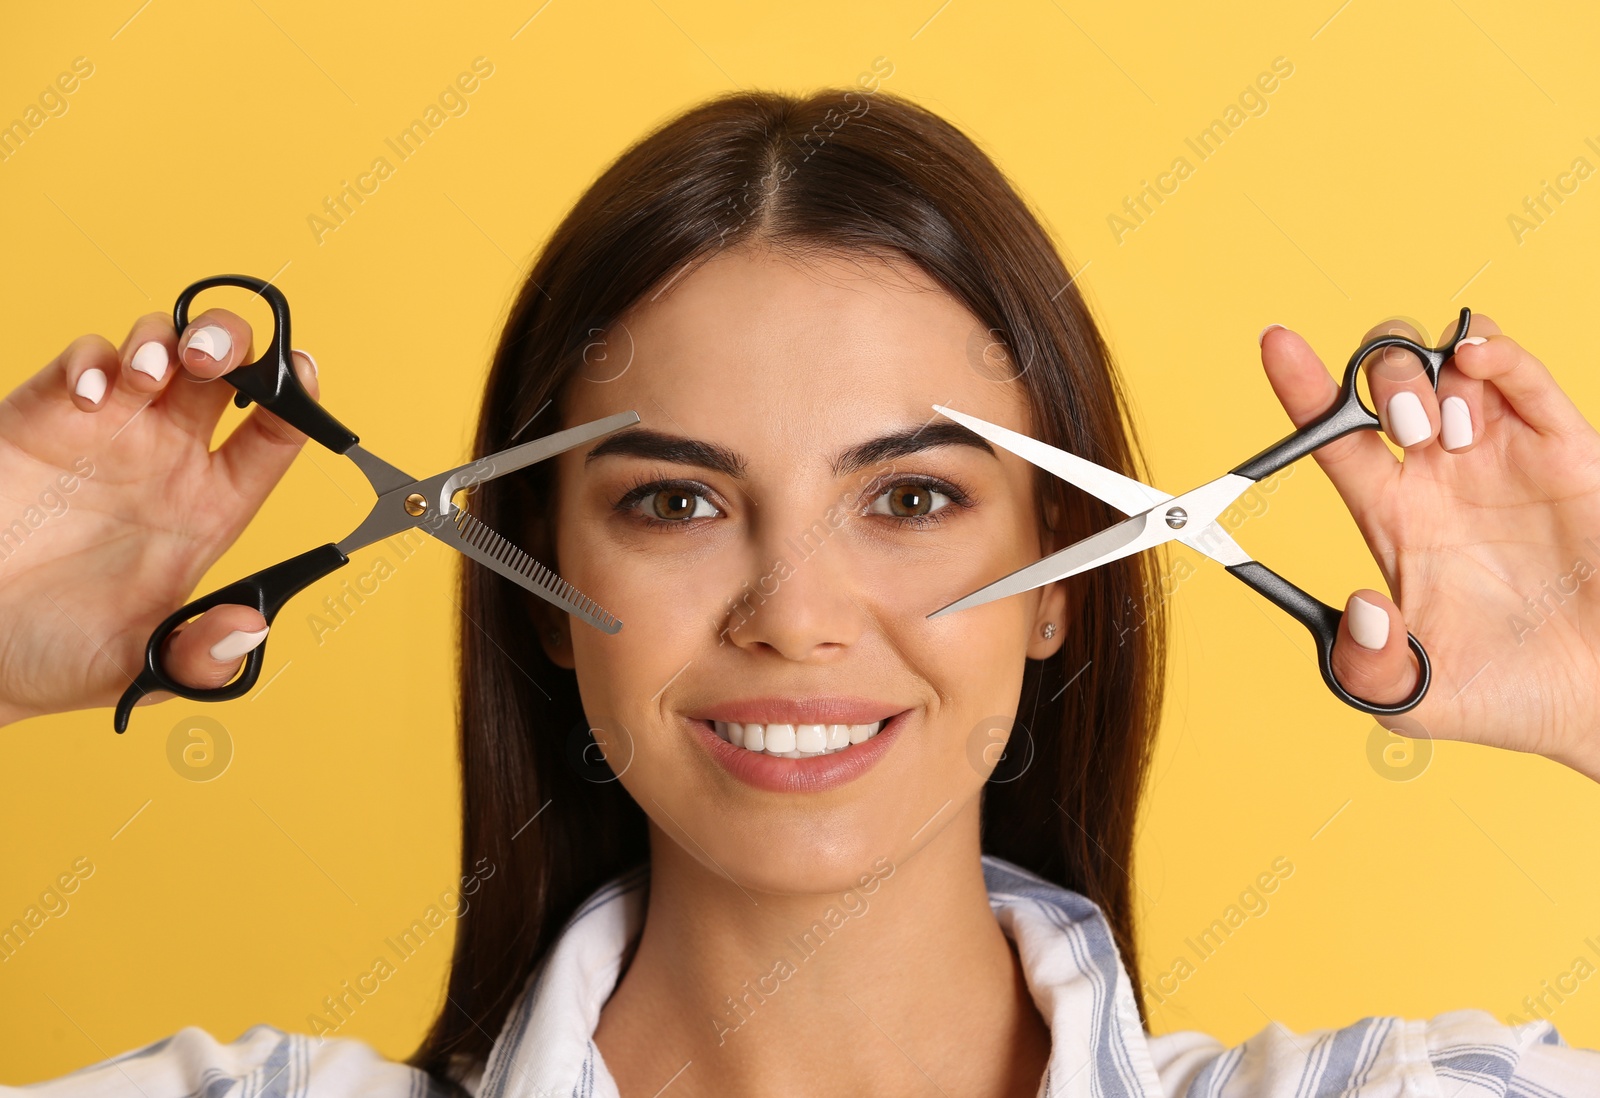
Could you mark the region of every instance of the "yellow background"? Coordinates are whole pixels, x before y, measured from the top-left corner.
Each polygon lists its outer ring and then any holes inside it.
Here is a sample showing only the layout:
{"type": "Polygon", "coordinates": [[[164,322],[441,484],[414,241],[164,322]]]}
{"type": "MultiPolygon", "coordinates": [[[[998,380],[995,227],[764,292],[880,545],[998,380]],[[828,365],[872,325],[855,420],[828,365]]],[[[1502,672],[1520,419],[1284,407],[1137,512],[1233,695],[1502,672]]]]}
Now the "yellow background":
{"type": "MultiPolygon", "coordinates": [[[[1260,369],[1255,336],[1270,321],[1294,326],[1340,366],[1369,324],[1404,314],[1434,337],[1462,303],[1489,314],[1543,358],[1582,408],[1600,419],[1594,328],[1600,178],[1588,180],[1520,244],[1506,217],[1580,156],[1600,166],[1600,92],[1591,7],[1463,0],[1394,5],[1362,0],[1214,7],[969,0],[752,6],[687,0],[428,6],[402,16],[386,5],[247,0],[217,4],[14,6],[0,35],[0,123],[19,115],[79,55],[95,72],[0,170],[0,383],[9,390],[83,331],[121,340],[132,320],[214,272],[276,276],[295,310],[295,342],[318,355],[325,403],[376,452],[417,473],[461,458],[494,334],[529,258],[590,179],[629,142],[680,107],[735,86],[793,90],[852,82],[882,56],[894,66],[883,87],[917,98],[972,133],[1042,212],[1099,313],[1130,383],[1160,486],[1174,493],[1230,467],[1289,429],[1260,369]],[[345,224],[318,243],[306,220],[480,55],[494,74],[345,224]],[[1200,164],[1185,145],[1280,56],[1295,70],[1214,156],[1200,164]],[[1142,226],[1118,242],[1106,217],[1180,155],[1196,169],[1142,226]]],[[[102,710],[34,720],[0,730],[0,921],[9,922],[79,856],[96,866],[70,903],[0,969],[0,1080],[16,1084],[54,1076],[197,1023],[227,1041],[256,1021],[296,1030],[456,880],[449,554],[434,545],[402,564],[341,628],[317,641],[303,621],[354,572],[337,573],[291,603],[273,634],[260,696],[212,707],[178,701],[139,710],[122,738],[102,710]],[[168,732],[197,713],[223,722],[235,746],[229,769],[209,783],[186,780],[167,761],[168,732]]],[[[1327,693],[1303,629],[1211,564],[1199,560],[1176,596],[1169,703],[1138,853],[1144,962],[1154,976],[1279,856],[1295,866],[1270,903],[1152,1014],[1156,1031],[1198,1027],[1236,1043],[1276,1018],[1297,1031],[1387,1012],[1414,1017],[1475,1005],[1503,1019],[1600,941],[1600,798],[1594,784],[1543,759],[1442,742],[1414,781],[1391,781],[1367,760],[1368,720],[1327,693]]],[[[1247,550],[1331,603],[1382,578],[1322,472],[1304,461],[1239,535],[1247,550]]],[[[345,532],[371,498],[350,463],[310,447],[202,591],[345,532]]],[[[339,1030],[401,1058],[414,1046],[441,995],[449,942],[437,936],[339,1030]]],[[[1600,1047],[1600,978],[1590,978],[1552,1016],[1570,1043],[1600,1047]]]]}

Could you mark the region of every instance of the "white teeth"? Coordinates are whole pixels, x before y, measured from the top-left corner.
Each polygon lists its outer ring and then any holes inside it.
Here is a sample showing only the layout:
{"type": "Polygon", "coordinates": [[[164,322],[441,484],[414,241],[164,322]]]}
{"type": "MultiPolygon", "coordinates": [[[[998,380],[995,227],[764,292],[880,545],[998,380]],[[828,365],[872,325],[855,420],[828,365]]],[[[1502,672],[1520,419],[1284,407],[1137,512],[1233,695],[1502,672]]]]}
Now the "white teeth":
{"type": "Polygon", "coordinates": [[[850,725],[840,724],[798,724],[776,723],[770,724],[712,721],[713,727],[719,737],[736,746],[777,757],[806,758],[833,753],[866,741],[878,733],[885,722],[850,725]]]}
{"type": "Polygon", "coordinates": [[[790,724],[776,723],[767,725],[765,731],[765,750],[772,753],[783,754],[796,750],[796,740],[794,726],[790,724]]]}

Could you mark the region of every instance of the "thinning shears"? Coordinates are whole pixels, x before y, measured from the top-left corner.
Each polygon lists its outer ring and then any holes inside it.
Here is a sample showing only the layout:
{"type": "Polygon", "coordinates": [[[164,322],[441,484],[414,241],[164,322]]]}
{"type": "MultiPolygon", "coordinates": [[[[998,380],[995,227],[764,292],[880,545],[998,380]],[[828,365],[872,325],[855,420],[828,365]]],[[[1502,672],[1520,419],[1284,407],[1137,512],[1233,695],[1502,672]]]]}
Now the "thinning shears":
{"type": "Polygon", "coordinates": [[[1381,428],[1380,421],[1360,397],[1356,385],[1361,363],[1375,352],[1397,346],[1419,357],[1431,385],[1437,389],[1440,371],[1470,327],[1470,309],[1462,308],[1454,334],[1436,349],[1394,334],[1369,340],[1351,356],[1344,375],[1339,401],[1321,416],[1216,479],[1175,497],[1096,463],[1011,430],[937,404],[931,407],[987,439],[1104,501],[1131,517],[1008,575],[927,615],[931,618],[1035,589],[1175,539],[1224,565],[1229,572],[1302,623],[1315,639],[1322,678],[1336,697],[1358,710],[1379,716],[1404,713],[1419,704],[1428,690],[1432,670],[1425,650],[1413,633],[1406,636],[1419,666],[1419,681],[1409,697],[1395,704],[1379,705],[1353,696],[1340,685],[1332,673],[1331,654],[1343,611],[1326,605],[1249,556],[1216,521],[1249,487],[1324,445],[1357,430],[1381,428]]]}
{"type": "Polygon", "coordinates": [[[235,404],[242,408],[254,400],[329,450],[349,457],[366,477],[378,499],[365,519],[343,540],[318,547],[253,574],[181,607],[158,625],[147,642],[143,668],[119,699],[113,719],[116,732],[125,731],[133,705],[147,693],[161,689],[195,701],[223,701],[243,695],[257,682],[263,663],[265,642],[249,651],[240,674],[224,686],[199,690],[176,681],[163,671],[159,659],[164,641],[181,624],[220,604],[253,605],[269,622],[294,595],[346,564],[352,551],[411,529],[421,530],[500,575],[606,633],[615,635],[622,623],[538,561],[456,505],[452,498],[460,491],[526,467],[641,420],[635,411],[619,413],[524,443],[418,481],[359,446],[358,437],[314,401],[297,379],[291,361],[289,308],[282,291],[264,280],[242,275],[222,275],[201,280],[184,289],[173,310],[177,332],[187,329],[190,304],[201,291],[222,286],[242,287],[259,295],[271,306],[275,327],[269,346],[259,359],[222,375],[237,389],[235,404]]]}

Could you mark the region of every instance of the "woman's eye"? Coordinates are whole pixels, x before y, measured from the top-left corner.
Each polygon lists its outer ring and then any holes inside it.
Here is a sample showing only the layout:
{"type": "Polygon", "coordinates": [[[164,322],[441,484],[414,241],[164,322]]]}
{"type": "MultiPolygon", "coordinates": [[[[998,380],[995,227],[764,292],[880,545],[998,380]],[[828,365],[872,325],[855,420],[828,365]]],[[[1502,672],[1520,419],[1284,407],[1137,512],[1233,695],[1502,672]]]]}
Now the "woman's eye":
{"type": "Polygon", "coordinates": [[[889,515],[896,518],[915,519],[927,516],[948,506],[951,501],[950,496],[924,483],[913,481],[904,481],[892,485],[875,499],[868,513],[889,515]],[[944,501],[936,504],[935,498],[944,501]]]}
{"type": "MultiPolygon", "coordinates": [[[[689,482],[658,482],[641,485],[629,491],[616,505],[617,512],[629,514],[646,526],[690,525],[692,520],[719,517],[723,514],[710,500],[708,492],[689,482]]],[[[907,526],[921,526],[941,523],[950,516],[943,514],[950,504],[970,505],[963,491],[940,482],[928,482],[918,479],[907,479],[892,483],[874,499],[866,513],[888,516],[907,526]]]]}
{"type": "Polygon", "coordinates": [[[647,519],[670,522],[685,521],[696,518],[715,517],[719,512],[703,495],[677,487],[666,487],[651,491],[641,496],[636,502],[636,510],[647,519]]]}

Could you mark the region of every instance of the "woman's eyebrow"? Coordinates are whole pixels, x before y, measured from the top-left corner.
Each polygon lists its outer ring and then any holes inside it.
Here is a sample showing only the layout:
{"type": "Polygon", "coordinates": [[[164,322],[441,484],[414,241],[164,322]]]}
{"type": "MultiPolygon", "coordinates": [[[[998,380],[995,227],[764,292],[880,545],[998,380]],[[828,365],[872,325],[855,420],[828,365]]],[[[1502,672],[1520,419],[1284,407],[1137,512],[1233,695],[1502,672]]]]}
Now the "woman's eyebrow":
{"type": "MultiPolygon", "coordinates": [[[[743,456],[721,445],[642,427],[638,427],[612,434],[587,452],[584,461],[585,467],[599,458],[614,455],[626,455],[707,468],[740,480],[745,476],[746,462],[743,456]]],[[[842,476],[884,462],[925,450],[952,445],[969,446],[996,457],[993,447],[983,438],[960,423],[942,421],[918,426],[908,426],[848,448],[833,459],[832,468],[835,476],[842,476]]]]}

